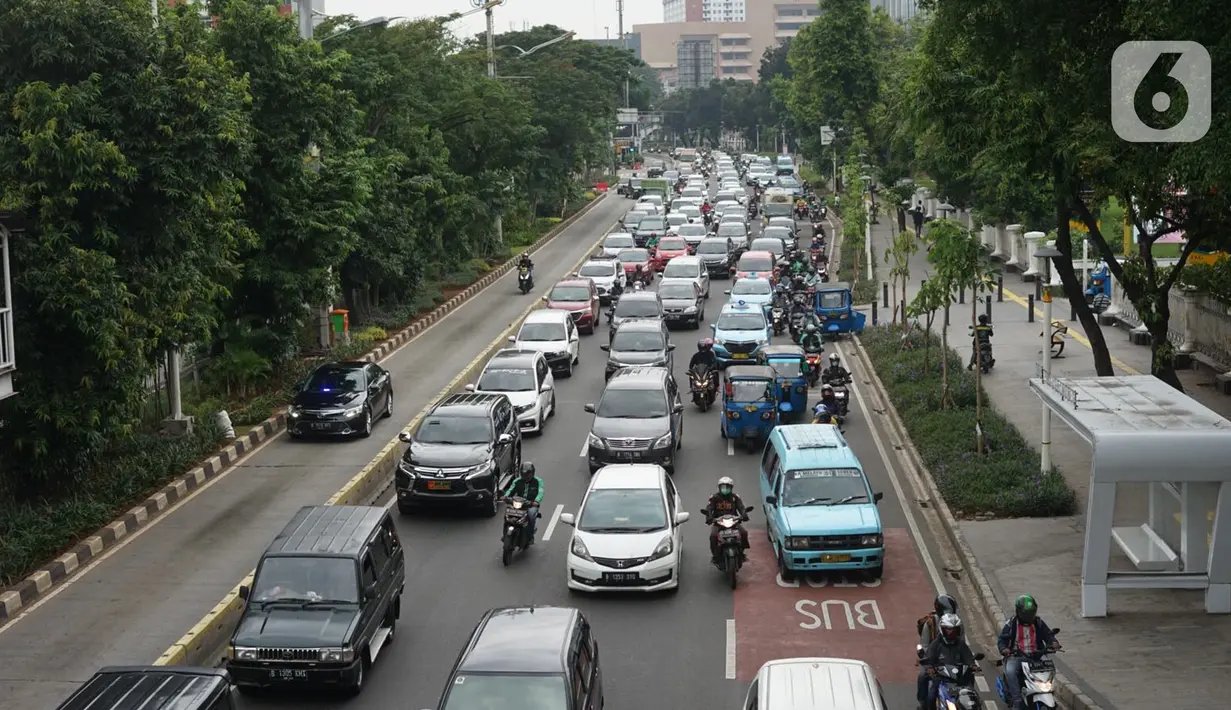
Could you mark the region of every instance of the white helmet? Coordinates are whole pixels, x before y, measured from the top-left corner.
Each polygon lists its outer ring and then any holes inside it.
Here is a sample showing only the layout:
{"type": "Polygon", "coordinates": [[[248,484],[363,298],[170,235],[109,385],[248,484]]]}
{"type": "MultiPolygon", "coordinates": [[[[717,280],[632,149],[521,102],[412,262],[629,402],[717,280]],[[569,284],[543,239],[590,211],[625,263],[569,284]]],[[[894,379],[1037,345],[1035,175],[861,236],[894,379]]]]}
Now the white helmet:
{"type": "Polygon", "coordinates": [[[724,495],[730,495],[734,490],[734,482],[732,478],[726,476],[719,478],[718,485],[719,492],[724,495]]]}

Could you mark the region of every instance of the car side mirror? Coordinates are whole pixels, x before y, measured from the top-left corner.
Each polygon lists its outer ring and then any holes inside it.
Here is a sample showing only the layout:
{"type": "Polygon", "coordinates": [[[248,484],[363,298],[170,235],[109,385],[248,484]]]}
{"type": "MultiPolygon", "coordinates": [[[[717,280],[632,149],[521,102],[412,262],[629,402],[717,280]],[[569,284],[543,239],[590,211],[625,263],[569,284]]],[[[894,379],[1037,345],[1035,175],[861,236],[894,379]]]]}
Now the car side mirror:
{"type": "Polygon", "coordinates": [[[884,494],[883,492],[877,492],[873,494],[873,499],[874,503],[878,503],[883,500],[884,494]]]}
{"type": "Polygon", "coordinates": [[[468,384],[464,386],[465,391],[472,392],[476,391],[476,386],[473,384],[468,384]]]}
{"type": "Polygon", "coordinates": [[[766,504],[773,506],[777,505],[778,500],[776,496],[767,496],[765,499],[766,504]]]}
{"type": "Polygon", "coordinates": [[[549,296],[543,296],[541,300],[544,302],[548,302],[549,300],[549,296]]]}
{"type": "Polygon", "coordinates": [[[668,353],[674,351],[676,347],[675,344],[668,344],[667,349],[668,353]]]}
{"type": "Polygon", "coordinates": [[[675,524],[680,525],[686,522],[690,519],[690,513],[686,512],[680,512],[675,515],[675,524]]]}
{"type": "Polygon", "coordinates": [[[608,352],[611,350],[610,345],[605,344],[601,344],[599,347],[601,351],[608,352]]]}
{"type": "Polygon", "coordinates": [[[716,331],[716,324],[710,324],[710,329],[716,331]]]}
{"type": "Polygon", "coordinates": [[[238,592],[238,597],[244,600],[248,600],[250,596],[250,591],[249,587],[245,585],[240,585],[238,592]]]}
{"type": "Polygon", "coordinates": [[[574,526],[576,522],[576,519],[574,514],[565,513],[560,515],[559,522],[570,526],[574,526]]]}
{"type": "Polygon", "coordinates": [[[401,442],[406,443],[411,443],[412,439],[411,435],[409,431],[403,431],[398,434],[398,438],[401,442]]]}
{"type": "Polygon", "coordinates": [[[365,600],[370,601],[377,599],[377,588],[375,584],[372,584],[365,587],[363,594],[365,600]]]}
{"type": "Polygon", "coordinates": [[[724,295],[731,295],[731,290],[725,290],[724,293],[724,295]]]}
{"type": "Polygon", "coordinates": [[[985,659],[986,658],[985,654],[981,653],[978,653],[974,654],[973,659],[976,661],[981,661],[985,659]]]}
{"type": "Polygon", "coordinates": [[[306,386],[308,380],[301,380],[296,382],[294,386],[295,390],[299,391],[303,390],[306,386]]]}
{"type": "Polygon", "coordinates": [[[748,514],[754,512],[755,509],[754,506],[746,506],[745,509],[745,513],[748,514]]]}
{"type": "Polygon", "coordinates": [[[673,408],[673,413],[678,414],[682,413],[685,409],[683,404],[676,404],[673,408]]]}
{"type": "Polygon", "coordinates": [[[592,403],[586,403],[584,406],[584,411],[591,413],[595,413],[595,405],[592,403]]]}
{"type": "Polygon", "coordinates": [[[552,391],[552,386],[549,384],[543,384],[538,391],[541,393],[548,393],[552,391]]]}
{"type": "Polygon", "coordinates": [[[516,343],[516,337],[512,335],[507,337],[507,341],[511,343],[516,343]]]}
{"type": "Polygon", "coordinates": [[[498,437],[497,442],[502,445],[505,445],[513,441],[513,435],[507,433],[503,433],[498,437]]]}
{"type": "Polygon", "coordinates": [[[1051,629],[1052,633],[1055,634],[1060,632],[1062,628],[1058,627],[1056,627],[1051,629]]]}

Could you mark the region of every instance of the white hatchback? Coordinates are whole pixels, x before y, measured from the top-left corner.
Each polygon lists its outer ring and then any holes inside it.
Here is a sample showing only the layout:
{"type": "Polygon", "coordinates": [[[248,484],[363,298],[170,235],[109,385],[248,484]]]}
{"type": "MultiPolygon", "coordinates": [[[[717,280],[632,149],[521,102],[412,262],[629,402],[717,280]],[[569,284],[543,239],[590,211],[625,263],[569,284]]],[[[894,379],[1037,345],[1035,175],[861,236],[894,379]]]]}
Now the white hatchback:
{"type": "Polygon", "coordinates": [[[689,519],[671,478],[662,467],[652,464],[621,464],[602,467],[593,476],[578,513],[560,515],[560,521],[575,528],[566,562],[567,585],[570,590],[589,591],[655,591],[678,588],[681,565],[681,525],[689,519]]]}
{"type": "Polygon", "coordinates": [[[602,243],[602,253],[604,256],[615,257],[622,251],[636,246],[632,233],[622,232],[607,234],[602,243]]]}
{"type": "Polygon", "coordinates": [[[555,414],[555,399],[554,378],[543,354],[539,352],[510,349],[503,349],[493,356],[485,366],[476,383],[464,386],[467,391],[485,394],[501,394],[506,396],[514,408],[522,432],[542,434],[548,418],[555,414]]]}
{"type": "Polygon", "coordinates": [[[542,352],[553,373],[571,377],[579,355],[579,333],[569,312],[564,310],[540,309],[531,312],[523,322],[516,336],[509,336],[508,340],[516,349],[542,352]]]}

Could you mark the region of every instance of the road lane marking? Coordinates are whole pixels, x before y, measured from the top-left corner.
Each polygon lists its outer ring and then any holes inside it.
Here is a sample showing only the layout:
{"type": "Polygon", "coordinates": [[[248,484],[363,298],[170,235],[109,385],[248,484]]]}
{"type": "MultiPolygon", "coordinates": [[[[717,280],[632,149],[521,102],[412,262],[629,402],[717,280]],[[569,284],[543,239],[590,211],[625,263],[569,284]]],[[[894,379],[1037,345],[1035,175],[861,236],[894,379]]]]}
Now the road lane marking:
{"type": "Polygon", "coordinates": [[[726,440],[727,456],[734,456],[734,440],[730,438],[727,438],[726,440]]]}
{"type": "Polygon", "coordinates": [[[584,458],[587,456],[588,449],[589,443],[589,432],[587,432],[580,450],[579,457],[584,458]]]}
{"type": "Polygon", "coordinates": [[[989,684],[985,677],[981,674],[974,674],[975,682],[978,690],[984,694],[989,694],[991,691],[989,684]]]}
{"type": "MultiPolygon", "coordinates": [[[[1143,374],[1113,355],[1109,357],[1114,366],[1130,375],[1139,376],[1143,374]]],[[[1029,302],[1011,291],[1003,289],[1004,297],[1029,311],[1030,307],[1029,302]]],[[[1070,329],[1068,336],[1081,345],[1092,351],[1092,344],[1085,336],[1070,329]]],[[[1043,322],[1044,314],[1042,309],[1036,306],[1035,309],[1036,321],[1042,328],[1045,324],[1043,322]]],[[[1052,319],[1056,320],[1054,311],[1052,319]]]]}
{"type": "Polygon", "coordinates": [[[734,681],[737,677],[737,648],[736,625],[735,619],[726,619],[726,626],[725,657],[725,679],[734,681]]]}
{"type": "Polygon", "coordinates": [[[555,509],[543,534],[542,539],[545,542],[550,540],[563,512],[564,506],[563,504],[558,504],[555,509]]]}

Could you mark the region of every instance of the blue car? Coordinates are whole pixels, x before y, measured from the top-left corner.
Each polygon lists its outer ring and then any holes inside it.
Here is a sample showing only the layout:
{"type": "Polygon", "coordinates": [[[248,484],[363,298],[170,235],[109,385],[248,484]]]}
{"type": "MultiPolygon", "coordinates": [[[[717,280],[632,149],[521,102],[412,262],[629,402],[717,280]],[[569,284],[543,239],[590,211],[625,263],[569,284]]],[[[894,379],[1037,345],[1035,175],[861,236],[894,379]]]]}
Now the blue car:
{"type": "Polygon", "coordinates": [[[736,281],[729,290],[724,292],[729,298],[729,302],[742,302],[746,304],[760,306],[764,312],[769,312],[774,296],[772,283],[767,279],[759,277],[746,277],[736,281]]]}
{"type": "Polygon", "coordinates": [[[749,304],[741,300],[724,305],[716,322],[710,326],[714,332],[714,351],[722,369],[732,364],[753,364],[761,347],[769,344],[771,335],[771,326],[761,306],[749,304]]]}
{"type": "Polygon", "coordinates": [[[884,493],[874,493],[858,459],[836,426],[821,424],[779,425],[771,431],[761,462],[760,484],[770,538],[777,560],[779,573],[784,581],[791,581],[798,573],[859,570],[865,571],[873,578],[879,578],[883,571],[885,551],[882,524],[877,506],[884,493]]]}

